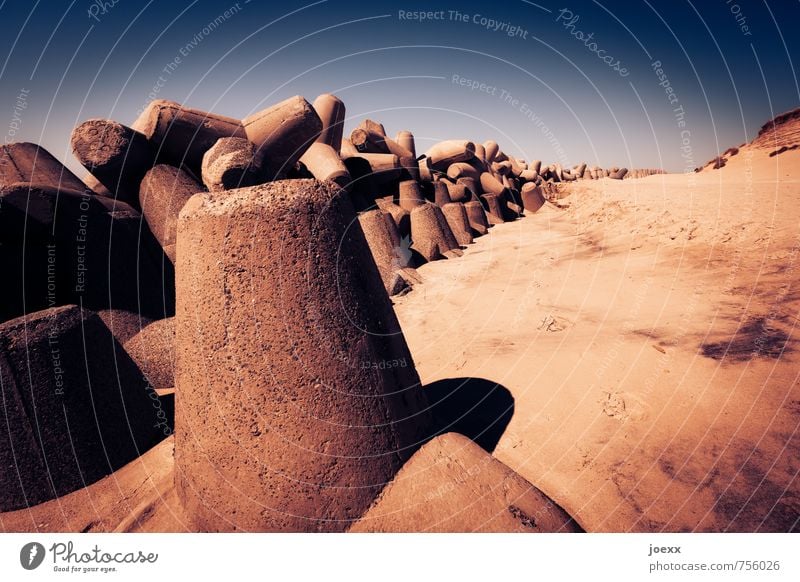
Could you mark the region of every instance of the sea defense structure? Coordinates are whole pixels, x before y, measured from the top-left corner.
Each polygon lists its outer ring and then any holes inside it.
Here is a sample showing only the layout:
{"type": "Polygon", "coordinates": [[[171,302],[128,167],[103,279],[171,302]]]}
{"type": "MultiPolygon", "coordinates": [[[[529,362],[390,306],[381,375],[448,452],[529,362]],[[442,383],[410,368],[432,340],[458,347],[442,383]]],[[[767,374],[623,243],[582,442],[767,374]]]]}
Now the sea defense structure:
{"type": "Polygon", "coordinates": [[[206,190],[196,179],[185,170],[165,164],[159,164],[151,169],[145,176],[140,185],[139,200],[143,215],[150,229],[170,261],[174,264],[176,259],[176,241],[177,219],[180,211],[186,202],[195,194],[206,190]]]}
{"type": "Polygon", "coordinates": [[[97,315],[72,304],[48,309],[0,324],[0,377],[3,389],[4,413],[0,422],[0,462],[4,468],[0,473],[0,512],[25,508],[66,494],[88,485],[111,473],[142,454],[168,435],[172,430],[167,418],[158,419],[158,395],[147,389],[141,373],[97,315]]]}
{"type": "Polygon", "coordinates": [[[325,93],[319,96],[315,99],[312,105],[322,124],[322,129],[319,136],[316,141],[328,145],[338,154],[341,148],[346,112],[346,108],[344,103],[339,98],[334,95],[325,93]]]}
{"type": "Polygon", "coordinates": [[[61,188],[79,192],[87,189],[85,184],[46,150],[36,144],[25,142],[16,142],[0,146],[0,187],[9,186],[15,184],[32,184],[57,189],[61,188]]]}
{"type": "Polygon", "coordinates": [[[78,126],[72,131],[71,144],[73,153],[78,160],[106,190],[120,200],[138,209],[138,186],[146,173],[155,163],[155,151],[145,135],[118,122],[102,119],[89,119],[78,126]]]}
{"type": "Polygon", "coordinates": [[[379,209],[375,209],[358,214],[358,219],[386,290],[390,296],[401,293],[410,288],[410,283],[406,271],[411,268],[412,253],[409,248],[410,241],[401,239],[396,225],[391,215],[379,209]]]}
{"type": "Polygon", "coordinates": [[[485,212],[481,203],[477,201],[471,201],[464,204],[472,234],[474,238],[488,234],[490,226],[485,212]]]}
{"type": "Polygon", "coordinates": [[[203,155],[201,171],[202,180],[208,191],[220,191],[254,185],[260,182],[260,176],[262,171],[260,159],[257,155],[255,146],[245,138],[232,137],[230,138],[221,138],[203,155]]]}
{"type": "Polygon", "coordinates": [[[201,167],[204,154],[221,138],[230,137],[248,137],[241,121],[228,117],[182,106],[175,102],[164,100],[155,100],[150,103],[134,124],[133,128],[143,134],[155,147],[157,159],[160,163],[167,163],[177,167],[186,166],[197,176],[201,175],[201,167]]]}
{"type": "Polygon", "coordinates": [[[546,201],[543,195],[540,187],[532,183],[526,183],[522,188],[521,194],[523,205],[525,210],[531,213],[535,213],[544,205],[546,201]]]}
{"type": "Polygon", "coordinates": [[[256,147],[257,155],[264,160],[262,164],[264,175],[268,180],[278,179],[291,169],[310,146],[321,135],[323,124],[315,109],[302,96],[294,96],[268,108],[246,117],[242,122],[246,136],[256,147]]]}
{"type": "Polygon", "coordinates": [[[123,344],[125,351],[138,366],[152,387],[156,389],[168,389],[174,387],[175,337],[174,316],[153,322],[147,325],[123,344]]]}
{"type": "Polygon", "coordinates": [[[176,491],[194,527],[203,531],[343,531],[363,514],[426,435],[426,403],[409,353],[381,279],[349,200],[334,186],[313,180],[284,180],[244,189],[195,195],[182,210],[178,224],[176,336],[176,428],[175,433],[176,491]]]}
{"type": "Polygon", "coordinates": [[[473,243],[473,238],[466,210],[464,204],[460,203],[451,203],[443,205],[442,211],[451,230],[457,242],[461,246],[467,246],[473,243]]]}
{"type": "Polygon", "coordinates": [[[412,249],[417,252],[424,261],[429,262],[437,259],[458,257],[462,254],[457,241],[448,224],[441,209],[430,202],[414,207],[410,214],[412,249]]]}
{"type": "Polygon", "coordinates": [[[142,218],[138,212],[123,202],[93,194],[87,188],[80,191],[44,185],[17,182],[0,188],[0,262],[7,278],[0,308],[0,321],[54,306],[79,304],[91,310],[120,309],[138,313],[156,320],[173,314],[174,301],[172,265],[164,258],[161,248],[146,228],[141,230],[142,218]]]}
{"type": "Polygon", "coordinates": [[[365,515],[350,527],[350,532],[520,532],[535,533],[582,532],[582,528],[563,509],[538,489],[465,436],[455,433],[446,433],[433,439],[422,447],[404,466],[365,515]],[[449,483],[444,494],[441,486],[449,483]],[[479,495],[481,503],[474,502],[479,495]]]}
{"type": "Polygon", "coordinates": [[[334,182],[340,188],[349,190],[353,180],[347,167],[337,151],[331,145],[317,141],[309,146],[309,147],[300,159],[300,163],[304,165],[311,175],[318,180],[334,182]]]}

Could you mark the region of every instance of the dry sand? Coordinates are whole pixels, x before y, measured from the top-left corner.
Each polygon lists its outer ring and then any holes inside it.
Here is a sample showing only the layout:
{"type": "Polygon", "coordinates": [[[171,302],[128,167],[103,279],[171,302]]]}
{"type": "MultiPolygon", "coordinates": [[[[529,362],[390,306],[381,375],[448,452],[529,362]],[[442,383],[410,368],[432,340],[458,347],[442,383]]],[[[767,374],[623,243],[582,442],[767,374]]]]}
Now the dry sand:
{"type": "Polygon", "coordinates": [[[493,228],[490,235],[476,239],[460,259],[430,263],[419,269],[424,282],[407,295],[393,300],[423,383],[454,377],[481,377],[506,387],[514,397],[514,413],[493,454],[554,499],[590,531],[784,531],[800,528],[800,457],[797,319],[800,295],[797,266],[800,255],[800,153],[792,151],[768,158],[769,150],[746,147],[722,169],[692,174],[658,175],[636,180],[581,181],[570,185],[565,210],[548,204],[534,215],[493,228]]]}

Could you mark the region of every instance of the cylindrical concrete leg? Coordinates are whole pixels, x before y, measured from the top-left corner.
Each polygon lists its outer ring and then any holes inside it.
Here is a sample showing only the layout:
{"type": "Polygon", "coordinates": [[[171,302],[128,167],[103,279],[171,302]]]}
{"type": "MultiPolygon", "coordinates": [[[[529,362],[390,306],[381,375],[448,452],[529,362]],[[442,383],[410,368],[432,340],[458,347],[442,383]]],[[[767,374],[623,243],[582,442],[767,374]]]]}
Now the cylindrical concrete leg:
{"type": "Polygon", "coordinates": [[[201,173],[203,182],[210,191],[220,191],[234,189],[254,185],[260,181],[261,167],[260,161],[256,156],[255,146],[248,140],[244,138],[221,138],[204,154],[201,173]]]}
{"type": "Polygon", "coordinates": [[[204,190],[203,186],[185,171],[172,166],[162,164],[154,167],[147,173],[141,183],[139,198],[142,213],[153,234],[160,244],[168,258],[174,265],[176,258],[176,232],[178,215],[185,203],[195,194],[204,190]]]}
{"type": "Polygon", "coordinates": [[[413,157],[416,158],[415,140],[413,134],[409,131],[401,131],[396,135],[395,140],[398,145],[410,152],[413,157]]]}
{"type": "Polygon", "coordinates": [[[437,143],[425,153],[429,168],[441,171],[446,171],[451,164],[469,160],[473,158],[475,154],[475,147],[473,142],[464,140],[448,140],[437,143]]]}
{"type": "Polygon", "coordinates": [[[426,204],[415,207],[411,213],[411,233],[412,247],[426,262],[444,258],[446,253],[458,249],[458,244],[448,226],[439,208],[432,204],[426,204]]]}
{"type": "Polygon", "coordinates": [[[483,145],[485,153],[484,158],[487,164],[491,164],[499,152],[499,147],[497,143],[493,140],[487,140],[483,145]]]}
{"type": "Polygon", "coordinates": [[[146,172],[155,164],[155,150],[144,135],[128,127],[116,122],[102,119],[92,119],[81,124],[72,131],[71,146],[74,154],[80,163],[120,200],[137,207],[139,185],[146,172]]]}
{"type": "Polygon", "coordinates": [[[432,183],[434,190],[434,202],[437,206],[442,207],[446,204],[453,202],[450,196],[448,187],[446,183],[440,180],[432,183]]]}
{"type": "Polygon", "coordinates": [[[480,196],[483,202],[488,222],[493,225],[497,224],[501,224],[505,222],[501,206],[496,194],[487,193],[480,196]]]}
{"type": "Polygon", "coordinates": [[[523,204],[526,211],[534,213],[540,209],[545,204],[545,199],[539,187],[531,183],[526,183],[522,188],[521,192],[523,204]]]}
{"type": "Polygon", "coordinates": [[[194,528],[205,531],[341,531],[363,514],[425,435],[425,398],[398,323],[349,200],[332,185],[312,180],[286,180],[223,193],[197,195],[182,209],[178,227],[176,407],[175,454],[176,492],[194,528]]]}
{"type": "Polygon", "coordinates": [[[443,206],[442,210],[446,218],[452,232],[460,246],[466,246],[472,243],[473,239],[469,224],[469,222],[464,205],[461,203],[451,203],[443,206]]]}
{"type": "Polygon", "coordinates": [[[468,192],[467,187],[462,183],[453,183],[449,181],[441,180],[446,185],[450,197],[453,202],[459,202],[463,203],[469,201],[471,198],[471,192],[468,192]]]}
{"type": "Polygon", "coordinates": [[[398,205],[402,208],[410,212],[416,207],[426,203],[421,191],[419,184],[413,180],[408,180],[399,182],[398,193],[398,205]]]}
{"type": "Polygon", "coordinates": [[[200,175],[203,155],[222,137],[245,137],[244,128],[239,120],[182,106],[174,101],[156,100],[151,102],[137,121],[135,129],[144,134],[155,146],[157,158],[176,166],[187,165],[196,175],[200,175]]]}
{"type": "Polygon", "coordinates": [[[411,253],[408,247],[403,248],[397,233],[396,227],[390,215],[377,208],[360,214],[359,221],[374,260],[381,275],[387,293],[391,296],[399,293],[406,289],[408,285],[399,270],[410,265],[411,253]],[[394,226],[394,233],[390,230],[394,226]]]}
{"type": "Polygon", "coordinates": [[[310,146],[300,159],[300,162],[304,164],[309,171],[317,180],[324,181],[331,181],[337,184],[340,188],[348,189],[352,182],[352,178],[347,168],[337,152],[332,146],[318,141],[310,146]]]}
{"type": "Polygon", "coordinates": [[[382,201],[379,199],[375,202],[381,210],[389,214],[392,218],[397,228],[400,238],[410,238],[411,231],[410,222],[410,213],[396,204],[389,202],[382,201]]]}
{"type": "Polygon", "coordinates": [[[313,107],[322,122],[322,131],[316,141],[330,146],[338,153],[341,149],[344,123],[346,112],[345,104],[335,95],[325,93],[319,96],[313,101],[313,107]]]}
{"type": "Polygon", "coordinates": [[[16,183],[36,184],[59,189],[63,188],[78,191],[86,190],[86,186],[82,181],[46,150],[36,144],[25,142],[17,142],[8,144],[0,145],[0,186],[5,186],[16,183]]]}
{"type": "Polygon", "coordinates": [[[495,176],[488,172],[483,172],[480,177],[480,184],[483,192],[498,195],[502,193],[505,188],[502,183],[495,176]]]}
{"type": "Polygon", "coordinates": [[[302,96],[294,96],[266,109],[245,118],[242,122],[247,138],[256,145],[258,154],[263,158],[264,176],[271,181],[281,176],[294,165],[308,148],[319,136],[323,128],[323,124],[313,107],[302,96]]]}
{"type": "Polygon", "coordinates": [[[485,212],[481,203],[477,201],[471,201],[464,204],[473,237],[483,236],[488,233],[489,227],[485,212]]]}

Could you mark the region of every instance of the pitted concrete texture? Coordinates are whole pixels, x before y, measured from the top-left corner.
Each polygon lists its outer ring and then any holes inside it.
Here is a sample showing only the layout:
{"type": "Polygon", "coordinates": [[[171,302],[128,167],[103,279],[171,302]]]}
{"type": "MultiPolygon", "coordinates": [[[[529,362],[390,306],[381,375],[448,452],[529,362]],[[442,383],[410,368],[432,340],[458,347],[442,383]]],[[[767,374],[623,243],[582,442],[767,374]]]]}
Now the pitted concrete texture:
{"type": "Polygon", "coordinates": [[[408,180],[399,182],[398,191],[398,205],[405,210],[410,212],[416,207],[426,203],[422,193],[418,182],[414,180],[408,180]]]}
{"type": "Polygon", "coordinates": [[[434,194],[434,202],[437,206],[442,207],[445,205],[453,202],[450,196],[448,187],[446,183],[440,180],[431,183],[433,188],[434,194]]]}
{"type": "Polygon", "coordinates": [[[359,221],[387,292],[390,296],[397,294],[408,288],[405,278],[400,274],[400,269],[409,265],[411,252],[407,247],[403,247],[391,215],[378,209],[360,213],[359,221]]]}
{"type": "Polygon", "coordinates": [[[352,178],[347,168],[336,150],[329,145],[318,141],[311,145],[299,160],[306,167],[313,177],[320,181],[330,181],[336,183],[339,188],[348,189],[352,182],[352,178]]]}
{"type": "Polygon", "coordinates": [[[204,155],[202,161],[202,179],[205,186],[211,191],[220,191],[239,188],[253,185],[259,182],[262,168],[260,161],[256,156],[255,146],[248,139],[236,137],[220,138],[204,155]]]}
{"type": "Polygon", "coordinates": [[[429,431],[427,407],[410,354],[349,199],[331,184],[310,180],[287,180],[216,194],[198,194],[182,209],[178,229],[178,300],[176,318],[176,486],[179,497],[198,530],[299,531],[341,531],[361,515],[429,431]]]}
{"type": "Polygon", "coordinates": [[[376,205],[383,211],[389,214],[392,218],[397,228],[400,239],[410,239],[411,234],[410,213],[392,202],[380,198],[375,200],[376,205]]]}
{"type": "Polygon", "coordinates": [[[486,214],[481,203],[477,201],[471,201],[464,204],[473,237],[483,236],[488,233],[490,225],[487,220],[486,214]]]}
{"type": "Polygon", "coordinates": [[[117,122],[103,119],[91,119],[76,127],[71,134],[71,147],[76,158],[109,192],[117,198],[135,207],[139,206],[138,197],[139,185],[146,172],[155,164],[155,151],[151,144],[143,134],[117,122]]]}
{"type": "Polygon", "coordinates": [[[487,532],[530,533],[581,532],[582,528],[558,505],[538,489],[465,436],[455,433],[448,433],[434,438],[419,450],[404,466],[365,515],[350,528],[350,532],[487,532]]]}
{"type": "Polygon", "coordinates": [[[195,109],[184,107],[177,103],[164,100],[156,100],[151,102],[136,122],[133,128],[144,134],[154,145],[159,161],[178,166],[187,165],[195,175],[200,176],[203,155],[222,137],[246,137],[244,128],[239,120],[195,109]]]}
{"type": "Polygon", "coordinates": [[[521,195],[525,210],[531,213],[534,213],[540,209],[545,203],[545,199],[542,193],[541,188],[532,183],[527,183],[522,186],[521,195]]]}
{"type": "Polygon", "coordinates": [[[322,129],[317,142],[326,144],[330,146],[338,153],[341,149],[346,108],[344,103],[340,99],[334,95],[325,93],[318,96],[313,103],[313,107],[320,119],[322,124],[322,129]]]}
{"type": "Polygon", "coordinates": [[[0,146],[0,187],[18,183],[23,183],[82,191],[86,189],[86,185],[75,175],[45,149],[35,144],[26,142],[17,142],[0,146]]]}
{"type": "Polygon", "coordinates": [[[170,261],[175,264],[177,219],[180,211],[184,205],[194,194],[204,191],[204,187],[187,172],[174,166],[161,164],[152,168],[145,176],[140,186],[139,199],[143,214],[151,231],[160,244],[170,261]]]}
{"type": "Polygon", "coordinates": [[[320,135],[323,129],[323,123],[312,106],[302,96],[294,96],[270,107],[247,117],[242,121],[248,139],[256,145],[258,155],[263,158],[264,177],[269,180],[277,179],[294,166],[306,150],[320,135]]]}
{"type": "Polygon", "coordinates": [[[123,344],[125,350],[141,370],[152,386],[157,389],[174,388],[175,336],[174,318],[166,318],[154,322],[148,325],[133,337],[123,344]]]}
{"type": "Polygon", "coordinates": [[[416,207],[412,210],[410,219],[411,225],[411,233],[412,247],[426,262],[444,258],[452,251],[458,251],[458,243],[452,233],[440,208],[433,204],[427,203],[416,207]]]}
{"type": "Polygon", "coordinates": [[[0,423],[0,511],[6,511],[31,506],[74,491],[107,475],[143,453],[166,436],[171,429],[166,422],[158,427],[158,395],[147,390],[141,373],[96,314],[73,305],[49,309],[0,324],[0,374],[5,410],[0,423]]]}
{"type": "Polygon", "coordinates": [[[472,243],[473,239],[465,207],[462,203],[451,203],[443,206],[442,210],[449,226],[456,240],[460,246],[466,246],[472,243]]]}

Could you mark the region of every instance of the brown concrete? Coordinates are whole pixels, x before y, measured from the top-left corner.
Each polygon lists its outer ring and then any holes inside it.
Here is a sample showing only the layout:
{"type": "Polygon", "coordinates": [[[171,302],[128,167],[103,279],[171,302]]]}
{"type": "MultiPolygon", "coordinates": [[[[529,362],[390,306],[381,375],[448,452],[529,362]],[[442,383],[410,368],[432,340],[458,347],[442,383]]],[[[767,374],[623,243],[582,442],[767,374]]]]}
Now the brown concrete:
{"type": "Polygon", "coordinates": [[[403,170],[399,158],[393,154],[373,153],[360,153],[356,155],[351,155],[345,156],[343,152],[343,159],[348,170],[355,179],[363,178],[369,176],[371,183],[377,186],[396,181],[401,177],[403,170]]]}
{"type": "Polygon", "coordinates": [[[426,203],[421,191],[419,184],[413,180],[408,180],[399,182],[398,193],[398,205],[402,208],[410,212],[416,207],[426,203]]]}
{"type": "Polygon", "coordinates": [[[483,143],[484,151],[484,161],[488,164],[494,162],[496,157],[499,152],[499,147],[497,143],[493,140],[489,140],[483,143]]]}
{"type": "Polygon", "coordinates": [[[318,141],[310,146],[300,159],[300,161],[309,171],[314,178],[321,181],[330,181],[336,183],[339,188],[348,189],[353,180],[346,166],[335,149],[329,145],[318,141]]]}
{"type": "Polygon", "coordinates": [[[473,239],[465,207],[463,203],[452,203],[443,205],[442,210],[449,226],[456,240],[460,246],[466,246],[472,243],[473,239]]]}
{"type": "Polygon", "coordinates": [[[322,124],[322,129],[317,142],[326,144],[334,149],[338,153],[341,149],[344,124],[346,113],[345,105],[339,98],[334,95],[326,93],[318,96],[314,101],[312,105],[320,119],[322,124]]]}
{"type": "Polygon", "coordinates": [[[487,234],[489,230],[489,224],[481,202],[477,201],[471,201],[464,204],[473,237],[477,237],[487,234]]]}
{"type": "Polygon", "coordinates": [[[391,216],[397,228],[400,238],[409,238],[411,233],[410,222],[410,212],[391,202],[379,199],[376,199],[377,206],[384,212],[391,216]]]}
{"type": "Polygon", "coordinates": [[[312,106],[302,96],[294,96],[268,108],[245,118],[242,122],[248,139],[256,145],[257,152],[263,159],[264,176],[270,180],[277,179],[293,166],[308,148],[320,135],[323,128],[322,121],[312,106]]]}
{"type": "Polygon", "coordinates": [[[618,169],[613,175],[609,176],[614,179],[620,180],[624,178],[628,171],[627,168],[620,168],[622,169],[618,169]]]}
{"type": "Polygon", "coordinates": [[[432,183],[434,190],[434,202],[437,206],[442,207],[446,204],[453,202],[450,196],[448,187],[446,183],[442,181],[436,181],[432,183]]]}
{"type": "Polygon", "coordinates": [[[475,147],[473,142],[465,140],[447,140],[438,143],[431,147],[426,153],[427,163],[430,168],[442,171],[446,171],[451,164],[458,162],[467,161],[473,158],[475,154],[475,147]]]}
{"type": "Polygon", "coordinates": [[[0,146],[0,187],[18,183],[26,183],[58,188],[62,188],[81,191],[86,189],[86,185],[45,149],[33,143],[17,142],[0,146]]]}
{"type": "Polygon", "coordinates": [[[71,145],[73,153],[78,160],[116,198],[138,208],[138,195],[139,185],[145,174],[155,163],[155,151],[145,135],[117,122],[103,119],[91,119],[74,128],[71,137],[71,145]]]}
{"type": "Polygon", "coordinates": [[[359,221],[374,260],[380,273],[386,292],[391,296],[397,294],[410,287],[399,270],[410,265],[411,253],[407,246],[403,246],[395,224],[391,216],[379,209],[375,209],[359,214],[359,221]]]}
{"type": "Polygon", "coordinates": [[[200,176],[203,156],[221,137],[246,137],[244,127],[239,120],[183,106],[175,102],[163,100],[156,100],[151,102],[134,125],[136,129],[145,135],[153,144],[156,149],[157,159],[162,163],[168,163],[178,167],[185,165],[198,176],[200,176]]]}
{"type": "Polygon", "coordinates": [[[433,204],[427,203],[416,207],[412,210],[410,219],[412,244],[411,248],[419,254],[421,258],[428,262],[448,257],[448,252],[452,256],[459,256],[458,244],[440,208],[433,204]],[[455,255],[452,251],[458,251],[455,255]]]}
{"type": "Polygon", "coordinates": [[[153,322],[152,319],[142,316],[141,313],[122,310],[110,309],[96,311],[97,314],[119,343],[123,344],[137,334],[146,326],[153,322]]]}
{"type": "Polygon", "coordinates": [[[175,264],[176,242],[176,228],[178,215],[181,209],[191,196],[204,190],[203,186],[185,171],[169,165],[157,165],[147,173],[140,186],[140,203],[143,214],[151,230],[171,262],[175,264]]]}
{"type": "Polygon", "coordinates": [[[247,138],[232,137],[228,138],[221,138],[203,155],[201,172],[202,180],[209,191],[221,191],[254,185],[260,181],[262,171],[260,158],[256,154],[255,146],[247,138]]]}
{"type": "Polygon", "coordinates": [[[157,427],[158,395],[148,391],[139,371],[96,314],[73,305],[50,309],[0,324],[0,373],[3,389],[4,413],[0,418],[0,512],[31,506],[74,491],[107,475],[143,453],[167,435],[170,429],[165,417],[162,427],[157,427]]]}
{"type": "Polygon", "coordinates": [[[525,183],[522,188],[521,193],[524,209],[530,213],[534,213],[540,209],[545,203],[545,199],[540,188],[532,183],[525,183]]]}
{"type": "Polygon", "coordinates": [[[450,197],[453,202],[459,202],[463,203],[469,201],[472,193],[468,190],[464,183],[453,183],[447,180],[441,180],[447,188],[450,197]]]}
{"type": "Polygon", "coordinates": [[[504,215],[498,195],[489,193],[480,196],[483,202],[488,222],[493,225],[500,224],[505,222],[504,215]]]}
{"type": "Polygon", "coordinates": [[[99,196],[105,196],[109,197],[113,195],[99,180],[90,173],[86,173],[81,179],[88,188],[92,191],[99,196]]]}
{"type": "Polygon", "coordinates": [[[299,531],[341,531],[360,516],[428,431],[424,411],[425,399],[409,353],[382,282],[348,198],[331,185],[311,180],[286,180],[223,193],[196,195],[182,210],[178,228],[176,414],[176,489],[185,509],[198,530],[299,531]]]}
{"type": "Polygon", "coordinates": [[[415,140],[413,134],[409,131],[399,131],[395,138],[395,140],[399,146],[410,152],[412,156],[416,159],[416,155],[415,140]]]}
{"type": "Polygon", "coordinates": [[[458,162],[450,165],[447,169],[447,175],[450,179],[455,181],[461,178],[470,178],[479,180],[481,172],[475,165],[464,162],[458,162]]]}
{"type": "Polygon", "coordinates": [[[581,532],[582,528],[558,505],[533,485],[464,436],[456,433],[447,433],[433,439],[418,451],[404,466],[365,515],[350,528],[350,532],[524,532],[528,533],[581,532]]]}
{"type": "Polygon", "coordinates": [[[157,389],[174,388],[175,336],[174,318],[166,318],[149,324],[137,334],[123,344],[125,350],[132,359],[136,363],[152,386],[157,389]]]}
{"type": "Polygon", "coordinates": [[[3,300],[0,304],[0,321],[52,306],[78,304],[93,310],[120,309],[141,313],[146,317],[161,318],[172,314],[174,295],[172,268],[138,212],[123,202],[91,194],[88,190],[76,191],[22,183],[0,187],[0,263],[3,267],[4,283],[3,300]]]}
{"type": "Polygon", "coordinates": [[[488,172],[483,172],[480,177],[480,181],[481,187],[484,193],[488,193],[498,195],[502,194],[505,189],[502,183],[495,176],[488,172]]]}
{"type": "Polygon", "coordinates": [[[480,185],[480,181],[472,178],[462,177],[457,180],[456,183],[465,187],[467,191],[468,200],[477,200],[477,196],[481,194],[483,191],[480,185]]]}

